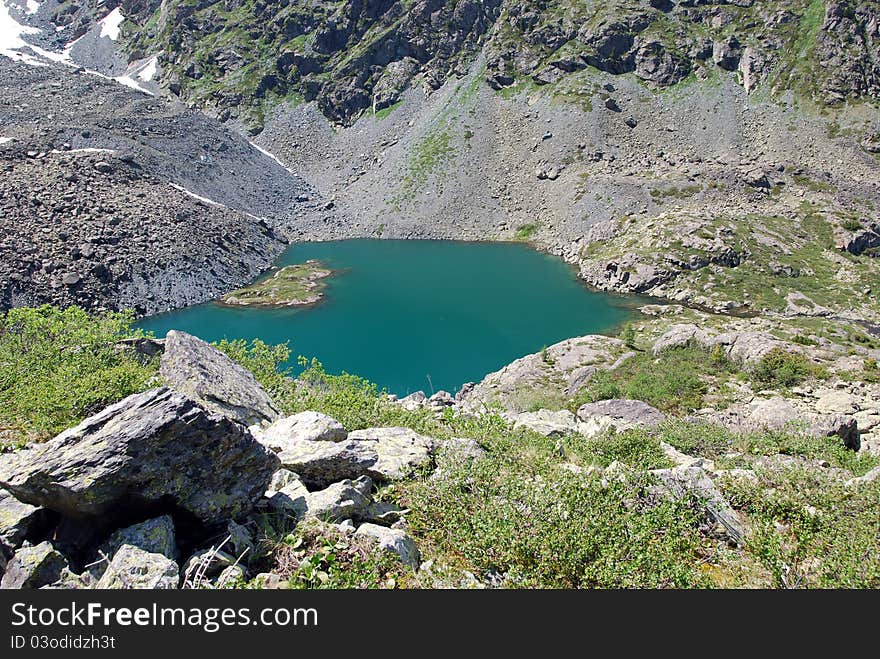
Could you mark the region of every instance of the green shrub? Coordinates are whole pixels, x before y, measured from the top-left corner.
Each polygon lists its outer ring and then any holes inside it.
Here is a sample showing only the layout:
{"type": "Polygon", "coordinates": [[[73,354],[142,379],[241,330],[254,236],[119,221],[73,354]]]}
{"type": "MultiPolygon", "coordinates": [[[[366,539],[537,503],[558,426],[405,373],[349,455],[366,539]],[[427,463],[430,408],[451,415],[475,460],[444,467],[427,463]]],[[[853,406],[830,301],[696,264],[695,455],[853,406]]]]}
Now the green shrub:
{"type": "Polygon", "coordinates": [[[800,353],[788,351],[778,347],[766,353],[756,365],[751,368],[749,374],[753,383],[765,387],[790,387],[801,383],[810,377],[821,378],[827,377],[827,371],[821,367],[809,361],[807,357],[800,353]]]}
{"type": "Polygon", "coordinates": [[[747,541],[746,551],[757,559],[770,573],[776,587],[865,588],[880,588],[880,514],[880,483],[875,482],[856,488],[850,488],[819,470],[791,469],[760,472],[756,483],[746,479],[727,479],[723,481],[723,489],[731,504],[749,517],[752,531],[747,541]]]}
{"type": "Polygon", "coordinates": [[[531,239],[538,230],[539,226],[533,223],[528,223],[518,227],[515,234],[515,239],[519,241],[527,241],[531,239]]]}
{"type": "Polygon", "coordinates": [[[157,360],[140,359],[132,351],[121,348],[118,343],[122,339],[143,335],[132,328],[132,313],[109,313],[92,315],[74,306],[63,310],[49,306],[37,308],[19,308],[0,314],[0,444],[18,444],[30,440],[44,440],[79,422],[84,418],[129,395],[149,387],[158,367],[157,360]]]}
{"type": "Polygon", "coordinates": [[[614,371],[600,371],[593,376],[588,383],[575,397],[572,404],[573,410],[585,402],[592,402],[616,398],[629,398],[643,401],[663,411],[683,413],[703,406],[703,397],[709,387],[704,379],[707,374],[707,365],[711,366],[710,373],[715,375],[733,372],[733,366],[723,353],[715,354],[696,347],[678,347],[663,352],[656,357],[649,353],[640,353],[626,361],[614,371]]]}
{"type": "Polygon", "coordinates": [[[600,476],[579,476],[551,467],[554,463],[541,439],[521,439],[512,445],[503,440],[489,442],[489,454],[478,460],[444,465],[444,478],[403,484],[402,503],[412,510],[408,518],[412,531],[446,561],[483,576],[492,572],[506,575],[506,586],[566,588],[609,587],[691,587],[708,583],[697,567],[702,551],[697,513],[687,502],[646,497],[648,483],[603,482],[600,476]]]}

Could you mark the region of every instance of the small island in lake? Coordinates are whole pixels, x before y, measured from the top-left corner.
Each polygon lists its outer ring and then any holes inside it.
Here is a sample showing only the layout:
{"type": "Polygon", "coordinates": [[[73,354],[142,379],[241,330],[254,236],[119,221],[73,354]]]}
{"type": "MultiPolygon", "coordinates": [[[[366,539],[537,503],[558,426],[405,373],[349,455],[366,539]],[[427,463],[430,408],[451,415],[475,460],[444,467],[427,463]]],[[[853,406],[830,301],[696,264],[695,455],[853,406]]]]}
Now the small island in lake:
{"type": "Polygon", "coordinates": [[[318,303],[323,297],[323,291],[325,284],[322,280],[331,275],[332,271],[316,260],[309,260],[304,263],[285,266],[268,278],[249,286],[232,292],[221,298],[220,303],[231,306],[303,306],[318,303]]]}

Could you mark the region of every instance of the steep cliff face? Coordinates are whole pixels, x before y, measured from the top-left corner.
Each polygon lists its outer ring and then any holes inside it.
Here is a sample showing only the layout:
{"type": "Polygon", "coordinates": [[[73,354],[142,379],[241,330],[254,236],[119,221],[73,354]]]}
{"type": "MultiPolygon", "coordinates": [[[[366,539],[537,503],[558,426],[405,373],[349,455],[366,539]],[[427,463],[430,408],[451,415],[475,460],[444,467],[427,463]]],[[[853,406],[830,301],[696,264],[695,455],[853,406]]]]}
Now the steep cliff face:
{"type": "Polygon", "coordinates": [[[749,93],[765,85],[778,95],[790,89],[825,104],[852,98],[880,98],[880,3],[869,1],[780,0],[768,3],[749,0],[615,0],[610,2],[587,0],[422,0],[414,3],[389,0],[346,0],[334,3],[245,0],[123,0],[123,37],[133,59],[160,52],[164,83],[171,92],[259,127],[266,107],[285,102],[316,101],[323,114],[336,123],[350,125],[367,110],[376,112],[395,104],[408,87],[420,83],[428,94],[464,68],[481,49],[487,54],[485,78],[498,90],[527,77],[538,84],[550,84],[587,67],[614,74],[632,73],[649,86],[667,87],[692,77],[706,78],[716,69],[735,71],[749,93]]]}

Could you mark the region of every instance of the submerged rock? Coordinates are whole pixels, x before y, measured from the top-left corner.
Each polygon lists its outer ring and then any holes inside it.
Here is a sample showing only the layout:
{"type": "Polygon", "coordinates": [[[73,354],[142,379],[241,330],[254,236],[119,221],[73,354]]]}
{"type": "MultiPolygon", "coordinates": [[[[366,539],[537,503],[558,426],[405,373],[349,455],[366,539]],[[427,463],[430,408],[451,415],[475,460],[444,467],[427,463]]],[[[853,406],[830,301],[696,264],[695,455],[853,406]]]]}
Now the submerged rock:
{"type": "Polygon", "coordinates": [[[160,374],[171,388],[188,396],[208,410],[216,412],[247,426],[274,421],[280,414],[269,396],[250,371],[242,367],[222,352],[196,337],[182,332],[172,330],[168,332],[165,343],[165,350],[160,363],[160,374]]]}
{"type": "Polygon", "coordinates": [[[45,443],[4,457],[0,462],[0,484],[24,501],[48,508],[74,518],[128,518],[163,507],[182,510],[205,524],[220,523],[246,514],[261,496],[278,464],[276,456],[255,441],[244,427],[220,415],[208,413],[189,398],[163,387],[132,395],[45,443]]]}

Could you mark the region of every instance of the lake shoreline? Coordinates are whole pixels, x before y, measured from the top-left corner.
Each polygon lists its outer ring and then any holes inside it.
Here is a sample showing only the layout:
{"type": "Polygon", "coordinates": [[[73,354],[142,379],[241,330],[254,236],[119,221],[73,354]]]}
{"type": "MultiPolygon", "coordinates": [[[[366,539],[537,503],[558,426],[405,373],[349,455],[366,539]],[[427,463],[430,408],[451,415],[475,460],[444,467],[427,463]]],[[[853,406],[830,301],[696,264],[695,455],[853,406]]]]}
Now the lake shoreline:
{"type": "Polygon", "coordinates": [[[291,246],[274,265],[278,270],[313,259],[337,276],[321,278],[334,304],[314,303],[307,305],[230,305],[217,302],[142,319],[140,327],[160,333],[172,329],[186,330],[208,340],[259,338],[268,343],[289,343],[297,355],[318,358],[331,372],[355,372],[401,396],[420,390],[455,390],[518,357],[572,336],[596,333],[614,334],[648,300],[587,290],[568,264],[523,242],[455,241],[365,239],[301,243],[291,246]]]}

